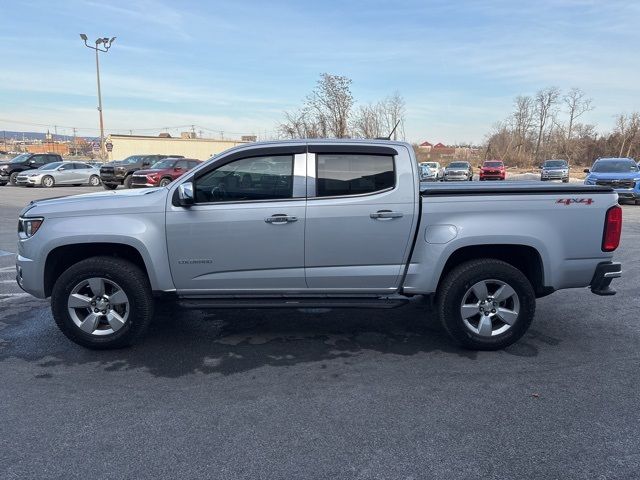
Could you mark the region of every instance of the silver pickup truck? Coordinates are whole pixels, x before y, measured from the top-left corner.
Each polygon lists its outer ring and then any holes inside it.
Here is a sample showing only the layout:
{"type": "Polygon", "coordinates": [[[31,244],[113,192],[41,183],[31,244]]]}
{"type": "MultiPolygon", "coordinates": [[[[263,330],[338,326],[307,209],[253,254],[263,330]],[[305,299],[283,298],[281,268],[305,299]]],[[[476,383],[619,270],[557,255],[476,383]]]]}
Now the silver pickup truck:
{"type": "Polygon", "coordinates": [[[420,184],[418,164],[410,144],[387,141],[306,141],[255,143],[234,148],[209,160],[164,188],[96,193],[31,202],[20,214],[18,232],[17,281],[25,291],[39,298],[51,297],[52,315],[65,336],[89,348],[125,347],[139,338],[151,320],[157,296],[173,297],[186,308],[299,308],[324,307],[387,308],[400,306],[419,294],[433,301],[447,333],[463,347],[486,350],[500,349],[520,339],[533,321],[536,299],[560,289],[589,286],[596,295],[612,295],[611,280],[621,275],[621,264],[611,261],[620,239],[622,218],[616,195],[609,187],[517,183],[487,184],[420,184]]]}

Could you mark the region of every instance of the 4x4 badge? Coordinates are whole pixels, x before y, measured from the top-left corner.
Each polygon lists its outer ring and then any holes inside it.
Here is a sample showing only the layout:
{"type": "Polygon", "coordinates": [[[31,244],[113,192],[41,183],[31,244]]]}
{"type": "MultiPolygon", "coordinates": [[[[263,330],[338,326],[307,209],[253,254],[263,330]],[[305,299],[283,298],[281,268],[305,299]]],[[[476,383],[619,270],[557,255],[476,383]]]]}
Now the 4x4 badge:
{"type": "Polygon", "coordinates": [[[567,198],[563,199],[561,198],[556,201],[557,204],[563,204],[568,206],[572,204],[581,204],[590,205],[594,203],[594,200],[591,198],[567,198]]]}

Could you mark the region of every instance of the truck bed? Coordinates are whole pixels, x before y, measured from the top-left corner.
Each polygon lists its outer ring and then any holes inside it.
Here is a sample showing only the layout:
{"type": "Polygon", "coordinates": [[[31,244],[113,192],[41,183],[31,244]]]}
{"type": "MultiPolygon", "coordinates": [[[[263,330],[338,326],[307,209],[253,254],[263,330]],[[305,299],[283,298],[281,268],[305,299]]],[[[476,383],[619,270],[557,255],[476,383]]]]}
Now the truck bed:
{"type": "Polygon", "coordinates": [[[446,183],[420,182],[420,195],[425,196],[472,195],[519,195],[552,194],[569,194],[610,193],[614,191],[611,187],[601,186],[594,186],[579,184],[542,184],[541,182],[529,181],[506,181],[502,182],[454,182],[446,183]]]}

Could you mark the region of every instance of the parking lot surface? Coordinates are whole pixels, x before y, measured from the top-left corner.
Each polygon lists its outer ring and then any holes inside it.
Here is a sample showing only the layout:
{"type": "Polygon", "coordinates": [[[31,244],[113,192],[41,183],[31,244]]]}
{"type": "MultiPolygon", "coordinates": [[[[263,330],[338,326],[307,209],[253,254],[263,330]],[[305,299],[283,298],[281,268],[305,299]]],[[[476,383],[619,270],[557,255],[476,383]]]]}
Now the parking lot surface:
{"type": "Polygon", "coordinates": [[[416,302],[396,310],[337,310],[306,313],[293,310],[184,312],[162,304],[145,340],[131,349],[101,352],[86,350],[68,341],[56,328],[46,302],[22,294],[13,279],[17,213],[30,199],[102,190],[88,187],[44,189],[0,187],[0,478],[397,478],[589,478],[618,479],[637,478],[640,470],[640,388],[639,264],[640,207],[624,206],[623,240],[616,259],[623,262],[623,278],[615,281],[616,297],[597,297],[585,289],[562,291],[540,300],[532,329],[520,342],[500,352],[470,352],[453,347],[426,305],[416,302]]]}

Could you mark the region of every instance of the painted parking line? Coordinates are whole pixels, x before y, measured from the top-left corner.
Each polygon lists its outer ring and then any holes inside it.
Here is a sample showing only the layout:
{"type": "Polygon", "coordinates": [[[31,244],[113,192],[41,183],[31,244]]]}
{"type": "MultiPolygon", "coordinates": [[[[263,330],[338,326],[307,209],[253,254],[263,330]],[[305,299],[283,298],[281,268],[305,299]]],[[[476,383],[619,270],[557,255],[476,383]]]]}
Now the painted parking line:
{"type": "Polygon", "coordinates": [[[14,253],[2,250],[0,250],[0,257],[4,256],[15,255],[14,253]]]}

